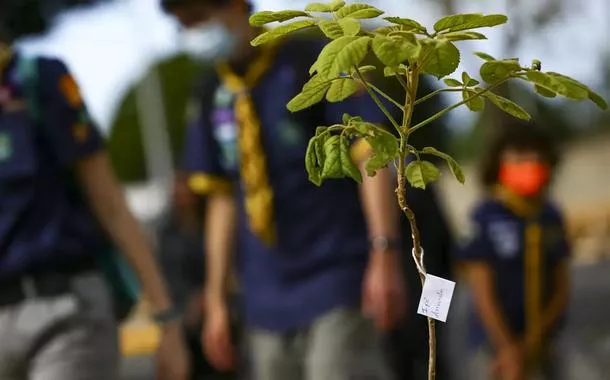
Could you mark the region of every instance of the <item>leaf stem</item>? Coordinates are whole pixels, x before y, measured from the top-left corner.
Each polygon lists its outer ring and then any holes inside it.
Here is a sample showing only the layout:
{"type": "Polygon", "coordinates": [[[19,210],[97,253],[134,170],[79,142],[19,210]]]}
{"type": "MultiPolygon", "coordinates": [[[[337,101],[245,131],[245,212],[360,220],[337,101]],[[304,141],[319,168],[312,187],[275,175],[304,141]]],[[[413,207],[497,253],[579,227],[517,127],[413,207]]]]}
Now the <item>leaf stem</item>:
{"type": "Polygon", "coordinates": [[[463,88],[446,88],[442,89],[436,90],[421,98],[417,100],[414,104],[415,106],[424,102],[443,92],[458,92],[463,91],[463,88]]]}
{"type": "MultiPolygon", "coordinates": [[[[394,105],[400,109],[403,109],[403,105],[402,105],[396,101],[390,96],[376,86],[371,83],[368,83],[368,87],[369,86],[376,92],[394,105]]],[[[362,83],[364,85],[363,81],[358,78],[357,80],[362,83]]]]}
{"type": "Polygon", "coordinates": [[[377,105],[385,115],[392,124],[397,131],[400,132],[400,126],[392,116],[391,114],[383,104],[379,98],[371,88],[364,78],[358,67],[355,67],[355,71],[357,74],[359,79],[363,84],[365,88],[371,97],[377,105]]]}
{"type": "Polygon", "coordinates": [[[476,95],[472,97],[457,103],[439,112],[432,116],[409,129],[408,132],[410,134],[427,125],[445,115],[449,112],[465,104],[475,98],[479,97],[493,89],[498,87],[507,81],[511,77],[509,77],[492,85],[485,89],[481,91],[476,93],[476,95]]]}
{"type": "Polygon", "coordinates": [[[394,74],[398,82],[399,82],[406,92],[409,92],[409,88],[407,82],[398,74],[394,74]]]}

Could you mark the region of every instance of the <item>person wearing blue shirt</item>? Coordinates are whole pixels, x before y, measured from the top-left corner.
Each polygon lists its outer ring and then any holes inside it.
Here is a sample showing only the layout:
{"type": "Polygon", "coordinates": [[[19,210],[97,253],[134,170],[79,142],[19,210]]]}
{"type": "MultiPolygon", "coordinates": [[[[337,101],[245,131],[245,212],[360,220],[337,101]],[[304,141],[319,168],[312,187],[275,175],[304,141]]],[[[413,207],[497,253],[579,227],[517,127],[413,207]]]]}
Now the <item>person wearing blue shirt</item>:
{"type": "Polygon", "coordinates": [[[127,207],[120,187],[111,170],[102,139],[88,115],[77,84],[65,64],[56,59],[27,57],[13,48],[14,41],[22,37],[44,32],[49,15],[42,13],[48,4],[36,1],[2,0],[0,8],[0,378],[4,380],[113,380],[119,377],[119,355],[114,300],[110,292],[111,279],[103,272],[102,255],[110,241],[122,251],[137,273],[162,329],[162,338],[159,353],[159,371],[162,379],[185,380],[188,371],[183,341],[174,311],[145,236],[127,207]]]}
{"type": "MultiPolygon", "coordinates": [[[[380,170],[375,177],[366,177],[361,186],[349,179],[327,181],[320,188],[309,182],[304,164],[306,146],[317,126],[340,123],[343,113],[358,115],[371,122],[385,123],[383,115],[364,92],[341,103],[323,103],[310,109],[292,114],[285,108],[288,101],[297,94],[308,78],[308,70],[323,46],[322,41],[295,38],[254,49],[248,42],[262,31],[249,25],[250,6],[245,0],[163,0],[165,9],[175,15],[185,29],[185,41],[195,55],[203,55],[209,42],[218,62],[215,73],[207,77],[199,110],[188,130],[185,167],[191,172],[190,184],[192,189],[207,196],[206,235],[207,246],[206,317],[202,340],[209,360],[219,368],[228,369],[236,364],[230,336],[226,298],[232,247],[236,248],[237,279],[242,294],[248,356],[254,378],[260,380],[310,379],[314,380],[360,378],[384,380],[392,378],[379,341],[379,331],[392,329],[403,317],[405,306],[404,283],[400,262],[399,225],[391,172],[380,170]]],[[[354,160],[361,163],[369,151],[362,140],[351,147],[354,160]]]]}
{"type": "Polygon", "coordinates": [[[475,307],[472,313],[470,331],[470,343],[473,350],[473,379],[492,379],[494,374],[503,379],[522,379],[541,374],[548,379],[559,379],[563,377],[561,351],[556,340],[565,315],[568,301],[570,248],[567,240],[562,212],[549,198],[548,190],[557,156],[551,141],[539,127],[526,123],[512,121],[491,146],[482,172],[483,180],[489,194],[481,200],[472,212],[473,236],[465,246],[461,247],[458,259],[463,263],[473,291],[475,307]]]}

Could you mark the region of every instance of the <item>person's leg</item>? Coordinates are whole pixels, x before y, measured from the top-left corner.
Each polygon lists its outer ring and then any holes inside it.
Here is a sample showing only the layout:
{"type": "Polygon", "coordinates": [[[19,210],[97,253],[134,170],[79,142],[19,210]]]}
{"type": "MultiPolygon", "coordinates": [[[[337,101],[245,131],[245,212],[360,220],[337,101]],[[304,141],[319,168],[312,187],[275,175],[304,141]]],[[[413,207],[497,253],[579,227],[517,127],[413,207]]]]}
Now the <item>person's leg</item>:
{"type": "Polygon", "coordinates": [[[258,330],[249,330],[247,333],[247,346],[250,376],[248,380],[300,380],[303,369],[301,357],[298,348],[295,344],[295,337],[283,334],[279,334],[258,330]]]}
{"type": "Polygon", "coordinates": [[[40,311],[55,318],[49,318],[47,324],[40,329],[41,333],[37,336],[32,346],[28,380],[113,380],[119,377],[119,357],[116,322],[114,318],[112,302],[106,283],[100,275],[85,275],[73,279],[73,288],[74,294],[42,301],[39,305],[40,311]]]}
{"type": "Polygon", "coordinates": [[[380,336],[375,329],[371,321],[367,319],[357,310],[337,309],[319,318],[312,326],[309,334],[308,351],[306,361],[306,380],[388,380],[393,378],[389,365],[384,355],[380,336]]]}

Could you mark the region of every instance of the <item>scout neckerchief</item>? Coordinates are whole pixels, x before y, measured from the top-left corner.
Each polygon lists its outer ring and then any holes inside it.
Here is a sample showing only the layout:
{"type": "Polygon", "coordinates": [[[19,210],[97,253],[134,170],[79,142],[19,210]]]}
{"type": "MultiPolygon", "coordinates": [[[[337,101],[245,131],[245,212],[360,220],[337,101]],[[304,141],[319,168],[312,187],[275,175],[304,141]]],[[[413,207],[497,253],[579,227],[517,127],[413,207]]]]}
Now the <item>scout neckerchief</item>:
{"type": "Polygon", "coordinates": [[[276,237],[273,204],[273,191],[269,183],[265,153],[262,146],[261,135],[261,125],[251,95],[251,91],[271,66],[277,46],[273,45],[263,45],[257,58],[249,66],[244,76],[241,77],[234,73],[228,64],[224,63],[217,66],[217,71],[226,89],[235,95],[234,112],[238,126],[238,140],[240,159],[240,176],[243,184],[245,201],[245,208],[252,232],[268,245],[274,245],[276,237]]]}
{"type": "Polygon", "coordinates": [[[4,71],[7,66],[10,62],[13,56],[13,52],[12,48],[8,45],[4,44],[0,41],[0,85],[2,85],[2,81],[4,76],[4,71]]]}
{"type": "MultiPolygon", "coordinates": [[[[540,214],[541,210],[541,203],[536,204],[525,200],[503,187],[499,186],[494,189],[493,195],[516,215],[526,221],[524,258],[525,280],[524,295],[525,299],[526,319],[525,334],[540,334],[542,329],[542,286],[543,282],[542,261],[542,228],[537,218],[540,214]]],[[[540,349],[533,354],[532,364],[538,363],[540,358],[540,349]]],[[[542,339],[538,340],[544,345],[542,339]]]]}

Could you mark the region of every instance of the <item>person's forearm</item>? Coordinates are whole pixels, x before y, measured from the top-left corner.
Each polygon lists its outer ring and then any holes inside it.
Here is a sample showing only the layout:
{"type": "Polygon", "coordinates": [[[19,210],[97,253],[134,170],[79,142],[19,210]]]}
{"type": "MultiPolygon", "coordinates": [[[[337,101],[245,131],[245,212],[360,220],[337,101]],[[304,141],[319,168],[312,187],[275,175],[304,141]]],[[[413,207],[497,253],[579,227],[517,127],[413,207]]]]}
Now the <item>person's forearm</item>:
{"type": "Polygon", "coordinates": [[[493,290],[494,289],[492,276],[487,268],[482,267],[484,264],[473,264],[478,266],[476,268],[471,265],[468,270],[476,307],[485,329],[494,347],[500,349],[515,344],[515,338],[510,330],[502,313],[493,290]]]}
{"type": "Polygon", "coordinates": [[[367,222],[369,237],[373,238],[378,237],[399,238],[399,219],[398,208],[396,204],[393,182],[393,176],[389,169],[384,169],[378,171],[374,177],[370,177],[366,175],[366,171],[363,170],[363,182],[361,186],[361,197],[363,209],[367,222]]]}
{"type": "Polygon", "coordinates": [[[568,306],[569,290],[570,285],[569,280],[569,265],[567,261],[561,263],[554,275],[555,277],[555,290],[549,304],[543,312],[542,329],[542,335],[545,336],[556,326],[558,321],[564,314],[568,306]]]}
{"type": "Polygon", "coordinates": [[[234,198],[232,194],[219,194],[210,196],[207,204],[204,236],[206,240],[206,273],[205,296],[211,301],[218,301],[223,302],[227,293],[227,286],[232,264],[232,242],[235,236],[236,216],[236,207],[234,198]]]}

